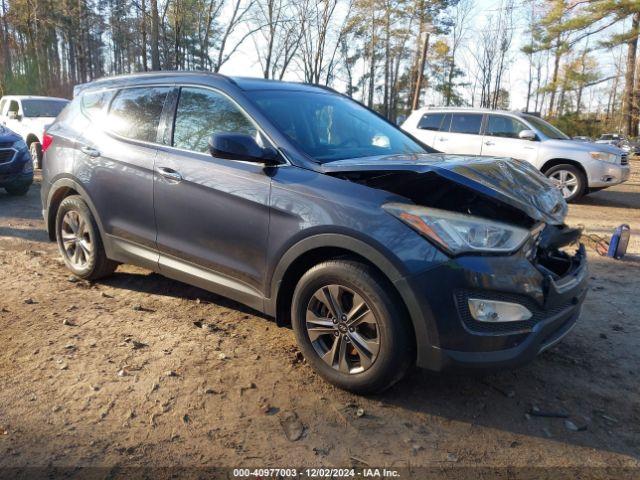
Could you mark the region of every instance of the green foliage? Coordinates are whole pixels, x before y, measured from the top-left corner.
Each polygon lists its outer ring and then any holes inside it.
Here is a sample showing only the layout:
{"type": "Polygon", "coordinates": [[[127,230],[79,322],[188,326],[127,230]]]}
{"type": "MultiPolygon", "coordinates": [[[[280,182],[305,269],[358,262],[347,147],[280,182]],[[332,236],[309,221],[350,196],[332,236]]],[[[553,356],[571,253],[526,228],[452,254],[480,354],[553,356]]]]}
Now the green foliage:
{"type": "Polygon", "coordinates": [[[546,120],[571,137],[578,136],[588,136],[592,138],[597,138],[603,133],[604,127],[600,121],[594,116],[586,116],[570,113],[554,118],[549,118],[546,120]]]}

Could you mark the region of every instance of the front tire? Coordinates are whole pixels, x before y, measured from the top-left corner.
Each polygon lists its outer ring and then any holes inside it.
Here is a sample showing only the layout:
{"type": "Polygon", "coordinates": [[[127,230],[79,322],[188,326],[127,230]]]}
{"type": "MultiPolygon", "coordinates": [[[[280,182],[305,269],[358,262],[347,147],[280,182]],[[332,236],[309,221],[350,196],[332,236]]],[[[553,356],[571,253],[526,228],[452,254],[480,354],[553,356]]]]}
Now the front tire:
{"type": "Polygon", "coordinates": [[[33,161],[34,169],[42,169],[42,147],[40,143],[34,140],[29,146],[30,154],[33,161]]]}
{"type": "Polygon", "coordinates": [[[574,165],[566,164],[560,164],[552,167],[545,171],[545,174],[551,181],[561,192],[566,202],[570,202],[578,200],[586,192],[587,182],[585,176],[581,170],[574,165]]]}
{"type": "Polygon", "coordinates": [[[112,274],[117,267],[117,263],[107,259],[97,224],[86,203],[80,196],[74,195],[65,198],[59,206],[56,217],[56,237],[59,250],[67,267],[74,275],[87,280],[95,280],[112,274]]]}
{"type": "Polygon", "coordinates": [[[404,376],[414,357],[414,338],[406,313],[388,281],[371,266],[352,260],[333,260],[318,264],[302,276],[294,292],[291,315],[293,327],[299,347],[307,361],[315,371],[327,381],[343,389],[362,394],[377,393],[390,387],[404,376]]]}
{"type": "Polygon", "coordinates": [[[27,194],[29,190],[30,186],[30,184],[23,184],[18,186],[14,185],[9,185],[5,187],[6,192],[10,195],[15,196],[23,196],[27,194]]]}

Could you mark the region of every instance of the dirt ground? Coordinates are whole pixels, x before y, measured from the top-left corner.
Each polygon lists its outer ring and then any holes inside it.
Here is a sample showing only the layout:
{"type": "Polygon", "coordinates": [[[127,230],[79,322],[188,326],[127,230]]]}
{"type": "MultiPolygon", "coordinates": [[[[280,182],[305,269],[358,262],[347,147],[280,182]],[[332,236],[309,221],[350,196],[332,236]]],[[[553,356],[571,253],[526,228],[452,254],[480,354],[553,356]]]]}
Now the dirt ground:
{"type": "MultiPolygon", "coordinates": [[[[23,199],[0,194],[0,477],[28,473],[25,467],[99,467],[107,479],[131,467],[358,467],[429,468],[461,473],[464,467],[510,467],[509,472],[525,471],[526,467],[542,467],[536,478],[559,471],[550,467],[582,468],[582,478],[640,476],[640,303],[640,235],[634,234],[627,259],[620,261],[600,257],[590,248],[591,287],[580,322],[565,340],[522,369],[480,376],[434,374],[414,369],[404,381],[378,397],[362,398],[333,388],[315,375],[297,350],[292,332],[231,301],[135,267],[121,266],[112,278],[92,284],[70,278],[53,243],[48,242],[40,212],[38,182],[23,199]],[[532,410],[569,414],[569,418],[547,418],[528,413],[532,410]]],[[[633,232],[640,232],[640,160],[631,163],[635,173],[628,183],[587,197],[570,208],[569,224],[584,224],[588,233],[609,234],[619,223],[629,223],[633,232]]]]}

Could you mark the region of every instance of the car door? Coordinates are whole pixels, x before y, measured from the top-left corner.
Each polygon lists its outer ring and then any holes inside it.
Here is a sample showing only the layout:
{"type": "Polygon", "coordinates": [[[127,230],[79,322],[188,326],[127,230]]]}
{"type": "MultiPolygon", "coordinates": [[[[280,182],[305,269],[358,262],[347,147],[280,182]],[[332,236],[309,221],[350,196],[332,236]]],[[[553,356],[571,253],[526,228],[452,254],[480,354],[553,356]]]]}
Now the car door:
{"type": "Polygon", "coordinates": [[[253,122],[234,101],[219,91],[208,88],[183,86],[180,90],[174,118],[171,147],[159,147],[154,185],[155,213],[157,228],[157,242],[160,253],[159,267],[163,274],[216,292],[258,308],[262,308],[264,276],[269,222],[269,201],[271,182],[268,168],[261,164],[212,157],[208,150],[208,141],[213,133],[242,133],[252,135],[265,146],[266,141],[253,122]]]}
{"type": "Polygon", "coordinates": [[[122,261],[132,258],[137,263],[155,270],[157,266],[156,226],[154,216],[153,194],[154,164],[156,155],[159,124],[167,96],[173,87],[166,86],[124,88],[116,92],[106,92],[83,96],[82,103],[83,114],[92,117],[90,123],[78,138],[76,160],[80,170],[79,175],[91,183],[87,188],[101,220],[104,231],[116,251],[117,258],[122,261]],[[101,114],[101,105],[110,101],[110,107],[105,119],[101,114]]]}
{"type": "Polygon", "coordinates": [[[482,126],[483,114],[479,113],[466,113],[460,112],[451,114],[451,120],[449,129],[449,133],[442,132],[441,135],[446,136],[447,140],[443,145],[444,151],[451,154],[476,155],[481,155],[482,144],[481,127],[482,126]]]}
{"type": "Polygon", "coordinates": [[[444,116],[439,128],[437,132],[435,133],[434,138],[433,148],[439,151],[446,153],[455,153],[451,151],[452,145],[450,141],[453,138],[449,132],[452,114],[447,112],[444,116]]]}
{"type": "Polygon", "coordinates": [[[486,156],[509,157],[527,161],[535,165],[537,157],[539,145],[539,141],[526,140],[518,137],[519,133],[523,130],[530,130],[530,127],[523,122],[514,117],[497,114],[488,114],[482,144],[482,155],[486,156]]]}
{"type": "Polygon", "coordinates": [[[427,145],[435,148],[434,146],[435,138],[445,117],[445,113],[433,112],[427,112],[420,117],[415,128],[410,131],[414,136],[427,145]]]}

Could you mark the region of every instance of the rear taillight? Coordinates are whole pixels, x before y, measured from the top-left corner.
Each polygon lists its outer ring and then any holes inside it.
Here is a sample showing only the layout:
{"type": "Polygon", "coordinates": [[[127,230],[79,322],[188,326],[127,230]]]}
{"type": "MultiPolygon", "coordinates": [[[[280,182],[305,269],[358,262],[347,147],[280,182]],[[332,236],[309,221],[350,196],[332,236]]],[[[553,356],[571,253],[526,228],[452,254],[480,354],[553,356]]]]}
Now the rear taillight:
{"type": "Polygon", "coordinates": [[[44,153],[49,147],[52,144],[53,138],[52,136],[44,132],[43,136],[43,140],[41,146],[42,153],[44,153]]]}

